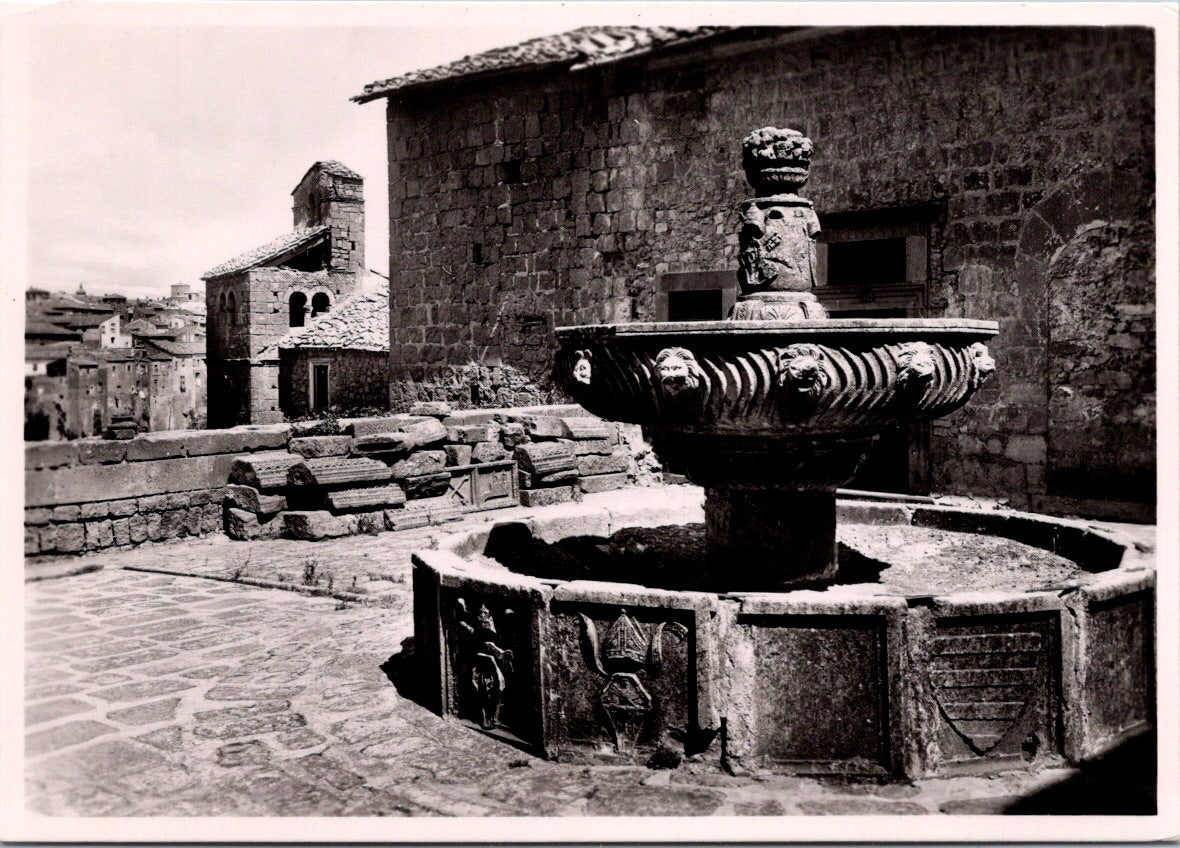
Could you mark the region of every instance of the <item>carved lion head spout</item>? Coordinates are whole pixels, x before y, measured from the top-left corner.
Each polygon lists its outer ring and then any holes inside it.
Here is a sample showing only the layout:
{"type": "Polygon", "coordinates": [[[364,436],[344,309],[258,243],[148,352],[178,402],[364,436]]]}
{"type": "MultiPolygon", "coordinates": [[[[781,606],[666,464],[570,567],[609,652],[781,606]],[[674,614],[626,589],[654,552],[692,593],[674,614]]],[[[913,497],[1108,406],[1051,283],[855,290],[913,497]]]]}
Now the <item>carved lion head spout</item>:
{"type": "Polygon", "coordinates": [[[922,342],[911,342],[901,346],[896,356],[899,367],[897,382],[898,388],[904,392],[921,394],[929,386],[936,373],[936,362],[933,348],[929,344],[922,342]]]}
{"type": "Polygon", "coordinates": [[[590,351],[586,350],[575,351],[572,372],[573,379],[577,382],[584,385],[590,385],[592,378],[592,355],[590,351]]]}
{"type": "Polygon", "coordinates": [[[656,357],[656,368],[663,388],[673,394],[696,389],[700,384],[701,371],[694,355],[684,348],[675,347],[662,350],[656,357]]]}
{"type": "Polygon", "coordinates": [[[971,373],[971,387],[976,390],[993,375],[996,369],[996,363],[985,343],[975,343],[968,348],[968,353],[974,366],[971,373]]]}
{"type": "Polygon", "coordinates": [[[822,366],[823,355],[818,347],[808,344],[796,344],[783,349],[779,354],[779,369],[778,378],[780,386],[800,395],[810,398],[816,398],[829,383],[829,376],[822,366]]]}

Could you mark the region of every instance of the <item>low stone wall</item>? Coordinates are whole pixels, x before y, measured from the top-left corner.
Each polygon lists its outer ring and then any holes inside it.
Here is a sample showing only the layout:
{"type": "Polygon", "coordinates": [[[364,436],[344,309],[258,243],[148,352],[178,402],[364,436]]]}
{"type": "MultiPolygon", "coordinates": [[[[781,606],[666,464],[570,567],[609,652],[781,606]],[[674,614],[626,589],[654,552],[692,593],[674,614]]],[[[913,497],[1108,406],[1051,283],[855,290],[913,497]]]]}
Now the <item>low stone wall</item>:
{"type": "Polygon", "coordinates": [[[147,541],[159,541],[220,531],[226,482],[234,458],[246,452],[285,448],[291,432],[288,424],[243,426],[225,430],[149,432],[128,440],[91,439],[27,444],[25,454],[25,555],[78,553],[116,546],[127,547],[147,541]]]}
{"type": "Polygon", "coordinates": [[[150,432],[128,440],[88,439],[25,445],[25,556],[71,554],[226,531],[242,539],[269,533],[317,538],[437,523],[495,500],[476,496],[471,503],[457,502],[442,478],[467,477],[472,483],[494,464],[507,468],[512,480],[512,502],[535,506],[579,500],[583,493],[658,482],[659,468],[638,427],[599,420],[575,405],[453,411],[444,403],[416,405],[412,414],[340,420],[334,428],[319,422],[241,426],[223,430],[150,432]],[[307,509],[318,498],[313,486],[299,493],[292,503],[247,518],[240,490],[233,498],[228,487],[236,459],[278,451],[304,458],[367,456],[391,464],[390,484],[403,486],[408,508],[389,521],[385,509],[367,511],[345,504],[342,509],[307,509]],[[403,451],[382,451],[373,436],[402,431],[432,434],[408,440],[403,451]],[[280,511],[289,511],[293,518],[276,523],[271,520],[280,511]]]}
{"type": "Polygon", "coordinates": [[[406,414],[295,425],[286,450],[239,457],[231,469],[226,499],[225,530],[234,539],[285,537],[312,540],[437,524],[468,512],[518,505],[543,506],[580,500],[583,494],[657,482],[660,470],[638,427],[599,420],[575,405],[456,411],[444,402],[419,402],[406,414]]]}

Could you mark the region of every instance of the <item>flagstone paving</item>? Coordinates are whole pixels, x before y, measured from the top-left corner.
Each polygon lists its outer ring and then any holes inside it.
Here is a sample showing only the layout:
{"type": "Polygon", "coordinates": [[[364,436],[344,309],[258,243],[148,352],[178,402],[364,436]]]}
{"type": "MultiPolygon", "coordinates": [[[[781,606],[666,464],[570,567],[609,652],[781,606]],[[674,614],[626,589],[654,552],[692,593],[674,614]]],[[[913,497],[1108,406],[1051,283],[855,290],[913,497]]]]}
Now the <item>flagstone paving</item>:
{"type": "Polygon", "coordinates": [[[1076,769],[1061,769],[880,785],[785,777],[734,777],[707,763],[687,762],[672,772],[636,767],[574,766],[548,762],[436,715],[399,694],[384,670],[411,634],[409,552],[429,545],[432,537],[496,517],[484,514],[444,527],[312,543],[288,541],[237,543],[218,537],[83,558],[102,570],[26,584],[26,798],[29,811],[50,816],[242,816],[797,815],[926,814],[1001,811],[1020,798],[1079,776],[1076,769]],[[262,580],[323,592],[328,572],[364,603],[225,582],[245,561],[262,580]],[[302,579],[307,561],[315,561],[322,582],[302,579]],[[143,572],[141,567],[198,574],[143,572]]]}

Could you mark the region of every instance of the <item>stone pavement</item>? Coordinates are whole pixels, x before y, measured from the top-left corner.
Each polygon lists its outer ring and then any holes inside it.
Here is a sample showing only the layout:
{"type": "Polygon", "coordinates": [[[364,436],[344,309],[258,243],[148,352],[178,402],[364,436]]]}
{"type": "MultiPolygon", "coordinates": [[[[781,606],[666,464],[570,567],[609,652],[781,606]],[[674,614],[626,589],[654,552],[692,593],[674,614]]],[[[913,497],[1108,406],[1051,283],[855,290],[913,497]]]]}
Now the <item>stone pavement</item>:
{"type": "Polygon", "coordinates": [[[219,816],[809,815],[999,813],[1019,798],[1079,777],[1074,768],[883,785],[788,777],[733,777],[706,763],[687,762],[672,772],[637,767],[575,766],[547,762],[432,713],[399,694],[383,668],[411,634],[409,553],[437,536],[515,511],[477,515],[446,527],[311,543],[288,541],[237,543],[218,537],[79,558],[98,571],[26,584],[26,792],[29,811],[49,816],[219,816]],[[271,572],[273,585],[325,592],[327,573],[358,602],[226,582],[238,570],[245,577],[271,572]],[[198,572],[222,579],[130,570],[140,568],[198,572]],[[319,575],[305,576],[309,560],[319,575]]]}

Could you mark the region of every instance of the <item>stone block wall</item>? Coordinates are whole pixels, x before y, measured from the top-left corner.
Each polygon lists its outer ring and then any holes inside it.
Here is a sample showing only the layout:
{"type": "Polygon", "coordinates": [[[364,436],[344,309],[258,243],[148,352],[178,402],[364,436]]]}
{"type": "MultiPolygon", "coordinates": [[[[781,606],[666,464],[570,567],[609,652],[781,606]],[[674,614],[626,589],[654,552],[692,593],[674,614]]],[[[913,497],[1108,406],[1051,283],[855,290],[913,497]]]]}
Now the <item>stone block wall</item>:
{"type": "Polygon", "coordinates": [[[329,397],[331,406],[344,409],[385,408],[389,403],[388,355],[384,352],[355,350],[298,348],[281,350],[278,379],[280,410],[288,417],[298,417],[310,414],[310,364],[314,362],[329,364],[329,397]]]}
{"type": "Polygon", "coordinates": [[[534,380],[527,373],[509,365],[486,365],[472,362],[464,365],[431,365],[421,364],[399,368],[397,379],[389,380],[389,406],[392,411],[400,412],[409,410],[414,403],[436,401],[445,402],[457,409],[469,409],[536,406],[562,403],[568,400],[560,391],[543,380],[534,380]]]}
{"type": "Polygon", "coordinates": [[[928,247],[928,315],[998,319],[997,376],[975,402],[934,429],[931,478],[934,489],[1010,498],[1014,506],[1076,511],[1151,511],[1154,467],[1153,47],[1151,30],[1113,27],[1035,28],[933,28],[909,27],[724,37],[709,50],[693,48],[576,72],[558,67],[404,93],[388,102],[391,238],[391,378],[417,380],[417,364],[510,363],[541,383],[549,373],[554,325],[656,319],[657,274],[736,268],[738,243],[731,209],[750,193],[740,169],[739,141],[747,131],[767,125],[795,127],[813,137],[816,151],[808,194],[821,216],[920,207],[941,210],[928,247]],[[1093,298],[1095,280],[1103,280],[1101,306],[1093,298]]]}
{"type": "Polygon", "coordinates": [[[95,439],[27,444],[25,452],[25,556],[79,553],[221,531],[223,494],[234,457],[246,451],[263,451],[285,446],[290,433],[287,425],[243,426],[222,431],[177,431],[143,434],[124,441],[95,439]]]}

